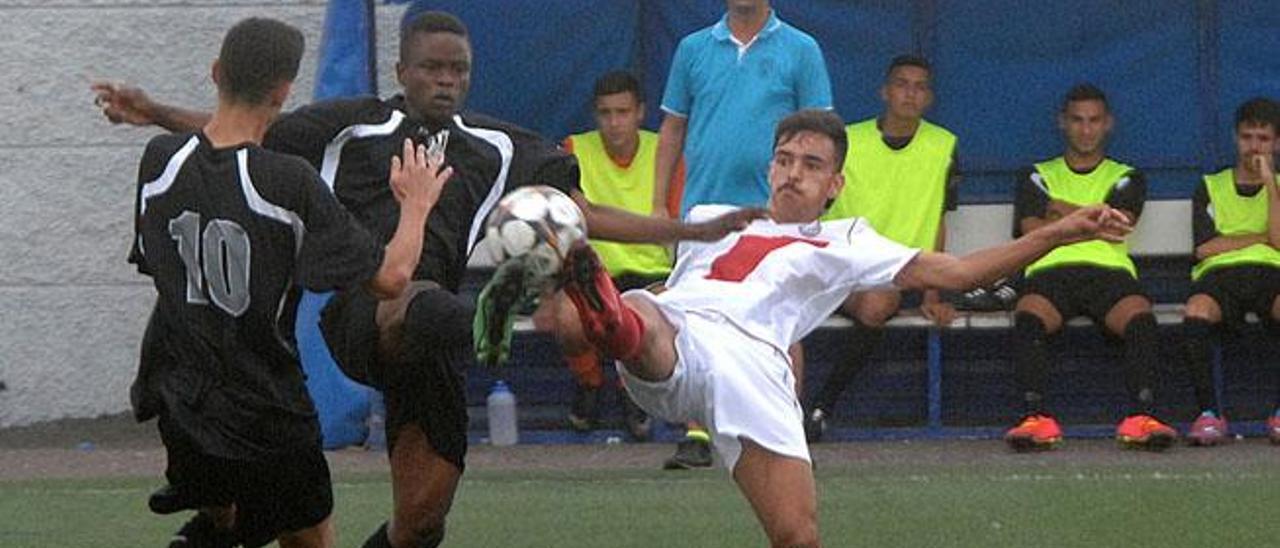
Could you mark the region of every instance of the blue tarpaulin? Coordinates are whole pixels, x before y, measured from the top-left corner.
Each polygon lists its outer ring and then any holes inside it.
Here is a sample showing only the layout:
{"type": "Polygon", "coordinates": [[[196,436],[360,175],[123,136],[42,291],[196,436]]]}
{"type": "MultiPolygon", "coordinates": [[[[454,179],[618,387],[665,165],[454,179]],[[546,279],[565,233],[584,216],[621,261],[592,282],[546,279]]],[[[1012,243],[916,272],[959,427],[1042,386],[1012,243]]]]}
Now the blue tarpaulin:
{"type": "MultiPolygon", "coordinates": [[[[368,435],[366,419],[370,411],[370,389],[352,381],[343,375],[331,357],[318,326],[320,312],[333,294],[305,292],[298,309],[295,333],[309,393],[316,404],[324,447],[330,449],[363,443],[368,435]]],[[[314,94],[316,100],[352,96],[376,94],[376,58],[373,46],[374,25],[372,0],[332,0],[327,9],[314,94]]]]}
{"type": "MultiPolygon", "coordinates": [[[[1054,118],[1062,95],[1072,84],[1090,81],[1107,91],[1118,119],[1111,154],[1148,171],[1155,198],[1188,198],[1199,174],[1232,162],[1231,124],[1237,104],[1256,95],[1280,96],[1280,10],[1267,0],[1127,2],[1088,0],[1056,2],[933,0],[773,0],[778,16],[816,37],[825,52],[837,110],[848,122],[876,115],[880,107],[877,91],[890,58],[901,53],[924,53],[935,65],[936,105],[928,117],[956,132],[966,180],[960,192],[963,203],[1009,201],[1015,170],[1063,151],[1054,118]]],[[[680,38],[717,20],[725,10],[721,0],[565,0],[553,2],[513,2],[505,0],[418,0],[409,10],[438,9],[456,14],[468,25],[475,50],[470,108],[514,121],[555,139],[590,128],[590,87],[594,78],[613,68],[629,68],[640,74],[646,88],[649,128],[661,122],[658,108],[672,53],[680,38]]]]}

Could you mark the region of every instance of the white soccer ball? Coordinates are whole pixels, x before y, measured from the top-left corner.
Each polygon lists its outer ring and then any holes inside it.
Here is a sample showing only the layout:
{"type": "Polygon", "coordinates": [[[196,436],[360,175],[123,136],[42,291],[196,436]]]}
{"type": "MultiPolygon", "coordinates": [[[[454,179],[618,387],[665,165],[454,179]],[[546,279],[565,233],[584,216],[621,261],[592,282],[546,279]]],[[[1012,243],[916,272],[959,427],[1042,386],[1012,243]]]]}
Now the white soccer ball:
{"type": "Polygon", "coordinates": [[[575,241],[586,240],[587,234],[584,216],[571,197],[556,189],[548,186],[529,186],[516,189],[502,198],[488,217],[485,233],[494,263],[500,263],[512,258],[532,254],[549,262],[545,268],[557,273],[565,256],[575,241]]]}

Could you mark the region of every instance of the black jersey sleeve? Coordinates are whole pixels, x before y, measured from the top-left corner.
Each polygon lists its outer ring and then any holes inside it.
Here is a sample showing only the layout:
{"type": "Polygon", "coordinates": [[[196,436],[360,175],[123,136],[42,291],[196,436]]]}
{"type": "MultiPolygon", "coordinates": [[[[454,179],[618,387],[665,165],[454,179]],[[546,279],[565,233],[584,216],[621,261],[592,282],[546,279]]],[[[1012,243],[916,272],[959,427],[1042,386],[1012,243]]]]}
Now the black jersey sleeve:
{"type": "Polygon", "coordinates": [[[538,184],[550,186],[568,194],[581,191],[580,182],[580,173],[577,161],[573,155],[560,148],[558,144],[527,131],[512,132],[515,151],[511,171],[511,178],[515,187],[538,184]]]}
{"type": "Polygon", "coordinates": [[[1136,223],[1142,213],[1146,198],[1148,185],[1144,173],[1134,168],[1118,181],[1108,195],[1106,202],[1111,207],[1129,212],[1133,214],[1132,222],[1136,223]]]}
{"type": "Polygon", "coordinates": [[[1220,235],[1210,211],[1211,203],[1206,186],[1202,182],[1197,187],[1192,199],[1192,226],[1193,244],[1197,247],[1220,235]]]}
{"type": "Polygon", "coordinates": [[[365,282],[373,276],[381,264],[384,252],[374,239],[337,200],[314,171],[307,169],[310,178],[303,187],[301,205],[305,231],[298,261],[297,280],[301,286],[314,291],[323,291],[350,287],[365,282]]]}
{"type": "Polygon", "coordinates": [[[324,109],[306,107],[283,115],[270,126],[263,142],[263,147],[270,150],[300,157],[304,159],[316,169],[320,169],[323,162],[324,150],[336,131],[337,125],[333,117],[328,115],[324,109]]]}
{"type": "Polygon", "coordinates": [[[147,262],[143,246],[142,233],[142,192],[144,185],[161,177],[171,156],[176,149],[175,143],[185,142],[191,134],[157,136],[149,141],[140,160],[135,188],[134,214],[134,232],[127,261],[135,265],[139,272],[149,276],[153,274],[151,267],[147,262]]]}
{"type": "Polygon", "coordinates": [[[1033,177],[1039,174],[1032,168],[1018,172],[1015,182],[1015,198],[1012,233],[1015,238],[1022,236],[1021,221],[1030,217],[1043,218],[1047,211],[1050,200],[1047,188],[1033,177]]]}

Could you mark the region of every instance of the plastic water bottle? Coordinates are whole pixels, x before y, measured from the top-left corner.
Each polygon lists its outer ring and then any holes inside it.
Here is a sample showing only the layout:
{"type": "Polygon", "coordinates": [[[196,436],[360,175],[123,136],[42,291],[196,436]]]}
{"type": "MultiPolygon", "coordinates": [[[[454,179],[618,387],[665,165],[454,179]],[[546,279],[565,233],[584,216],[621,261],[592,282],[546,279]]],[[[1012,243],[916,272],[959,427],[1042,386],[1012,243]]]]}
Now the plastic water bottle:
{"type": "Polygon", "coordinates": [[[490,443],[495,446],[507,446],[516,444],[518,440],[516,405],[516,398],[504,381],[498,380],[494,384],[487,398],[487,412],[490,443]]]}

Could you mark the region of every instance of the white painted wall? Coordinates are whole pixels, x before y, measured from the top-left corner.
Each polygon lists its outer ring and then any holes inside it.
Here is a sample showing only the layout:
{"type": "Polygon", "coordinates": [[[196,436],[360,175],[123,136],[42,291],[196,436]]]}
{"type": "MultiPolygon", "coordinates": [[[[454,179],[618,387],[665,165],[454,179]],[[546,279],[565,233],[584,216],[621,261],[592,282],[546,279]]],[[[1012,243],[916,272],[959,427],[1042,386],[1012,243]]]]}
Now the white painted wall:
{"type": "MultiPolygon", "coordinates": [[[[92,104],[88,86],[93,78],[110,78],[138,84],[162,100],[193,107],[212,107],[215,93],[207,75],[225,29],[246,16],[269,16],[296,25],[306,33],[307,50],[292,106],[309,101],[326,6],[325,0],[0,0],[0,121],[0,290],[0,378],[8,387],[0,395],[0,428],[65,417],[87,417],[127,411],[127,389],[136,365],[138,342],[155,294],[147,281],[124,262],[130,240],[136,163],[147,139],[159,130],[110,126],[92,104]]],[[[378,4],[379,58],[382,90],[393,90],[396,30],[403,7],[378,4]]]]}

